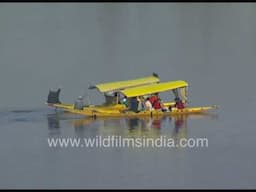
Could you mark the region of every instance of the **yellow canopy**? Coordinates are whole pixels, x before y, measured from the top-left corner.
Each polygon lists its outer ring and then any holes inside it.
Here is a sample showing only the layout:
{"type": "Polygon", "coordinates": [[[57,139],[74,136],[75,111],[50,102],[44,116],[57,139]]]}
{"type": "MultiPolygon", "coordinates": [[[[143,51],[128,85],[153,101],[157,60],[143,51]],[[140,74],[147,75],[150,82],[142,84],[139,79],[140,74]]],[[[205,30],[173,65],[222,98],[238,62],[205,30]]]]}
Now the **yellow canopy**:
{"type": "Polygon", "coordinates": [[[89,89],[97,88],[100,92],[104,92],[115,91],[127,88],[131,88],[132,87],[145,85],[160,82],[160,80],[157,74],[153,73],[153,75],[151,76],[141,78],[130,80],[120,81],[104,83],[89,87],[89,89]]]}
{"type": "Polygon", "coordinates": [[[173,81],[163,82],[155,84],[147,85],[136,87],[125,89],[121,91],[120,92],[128,97],[132,97],[145,95],[162,92],[175,89],[178,88],[187,87],[188,85],[188,83],[184,81],[180,80],[176,81],[173,81]]]}

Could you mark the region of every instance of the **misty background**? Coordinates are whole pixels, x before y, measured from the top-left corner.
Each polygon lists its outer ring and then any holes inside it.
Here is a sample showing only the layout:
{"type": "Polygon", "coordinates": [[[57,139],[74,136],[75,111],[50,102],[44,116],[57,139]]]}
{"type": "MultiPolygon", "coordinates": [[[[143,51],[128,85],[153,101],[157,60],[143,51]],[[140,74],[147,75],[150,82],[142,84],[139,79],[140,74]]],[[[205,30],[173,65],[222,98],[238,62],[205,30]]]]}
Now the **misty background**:
{"type": "Polygon", "coordinates": [[[250,103],[255,103],[254,94],[250,94],[254,87],[255,78],[256,40],[256,5],[247,3],[111,3],[0,3],[0,79],[1,97],[0,104],[1,108],[12,107],[38,107],[43,106],[47,96],[49,88],[62,88],[61,97],[62,102],[72,102],[81,94],[88,93],[92,103],[101,103],[104,97],[96,91],[88,91],[88,85],[111,81],[131,79],[152,74],[152,72],[158,73],[162,81],[182,79],[188,81],[190,85],[189,91],[191,104],[197,105],[218,104],[234,109],[243,105],[243,101],[250,103]]]}

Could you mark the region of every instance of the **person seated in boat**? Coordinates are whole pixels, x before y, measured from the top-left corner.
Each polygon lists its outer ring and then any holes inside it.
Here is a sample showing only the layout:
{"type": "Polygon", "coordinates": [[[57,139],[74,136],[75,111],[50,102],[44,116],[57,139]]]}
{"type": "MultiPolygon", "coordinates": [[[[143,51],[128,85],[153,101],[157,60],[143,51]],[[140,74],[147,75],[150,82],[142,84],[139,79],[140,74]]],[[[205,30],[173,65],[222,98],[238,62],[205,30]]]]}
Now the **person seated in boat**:
{"type": "Polygon", "coordinates": [[[144,111],[144,108],[143,99],[140,95],[138,98],[137,96],[138,106],[138,111],[144,111]]]}
{"type": "Polygon", "coordinates": [[[81,96],[79,96],[75,102],[74,105],[74,109],[81,110],[83,110],[84,106],[83,97],[81,96]]]}
{"type": "Polygon", "coordinates": [[[182,101],[178,96],[176,99],[175,97],[175,103],[174,107],[176,107],[178,109],[184,109],[185,107],[184,103],[182,101]]]}
{"type": "Polygon", "coordinates": [[[165,112],[168,110],[164,107],[163,103],[162,103],[160,98],[159,98],[154,102],[153,107],[156,111],[157,110],[165,112]]]}
{"type": "Polygon", "coordinates": [[[138,109],[138,102],[137,97],[132,97],[130,101],[130,105],[129,109],[134,112],[138,113],[139,112],[138,109]]]}
{"type": "Polygon", "coordinates": [[[151,96],[149,99],[152,105],[154,105],[154,101],[155,103],[159,97],[159,95],[160,94],[156,93],[152,95],[151,96]]]}
{"type": "Polygon", "coordinates": [[[128,106],[128,101],[127,96],[124,96],[121,100],[121,104],[124,104],[127,108],[128,106]]]}
{"type": "Polygon", "coordinates": [[[150,101],[150,99],[151,98],[147,97],[145,103],[144,102],[145,110],[150,111],[154,110],[153,109],[152,105],[150,101]]]}

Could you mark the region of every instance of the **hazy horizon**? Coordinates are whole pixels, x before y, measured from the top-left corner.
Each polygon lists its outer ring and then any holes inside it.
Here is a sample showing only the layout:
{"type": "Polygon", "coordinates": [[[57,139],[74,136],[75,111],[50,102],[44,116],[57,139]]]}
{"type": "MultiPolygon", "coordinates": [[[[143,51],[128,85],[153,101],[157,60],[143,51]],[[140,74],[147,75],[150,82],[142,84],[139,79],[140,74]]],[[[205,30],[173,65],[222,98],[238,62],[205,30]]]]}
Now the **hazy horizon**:
{"type": "MultiPolygon", "coordinates": [[[[11,107],[38,107],[43,106],[50,88],[62,87],[61,99],[65,102],[73,102],[77,96],[87,92],[91,97],[93,103],[101,103],[103,98],[98,92],[87,90],[88,86],[92,84],[111,81],[131,79],[152,74],[152,72],[158,73],[162,81],[170,80],[183,79],[189,82],[191,102],[196,105],[217,104],[227,103],[231,108],[239,99],[238,95],[248,90],[246,84],[251,84],[255,79],[255,55],[256,41],[254,37],[256,30],[256,5],[248,3],[244,4],[226,3],[123,3],[0,3],[0,52],[1,64],[0,79],[1,95],[0,108],[11,107]],[[227,96],[235,99],[226,101],[227,96]]],[[[243,95],[243,99],[251,100],[253,95],[243,95]]]]}

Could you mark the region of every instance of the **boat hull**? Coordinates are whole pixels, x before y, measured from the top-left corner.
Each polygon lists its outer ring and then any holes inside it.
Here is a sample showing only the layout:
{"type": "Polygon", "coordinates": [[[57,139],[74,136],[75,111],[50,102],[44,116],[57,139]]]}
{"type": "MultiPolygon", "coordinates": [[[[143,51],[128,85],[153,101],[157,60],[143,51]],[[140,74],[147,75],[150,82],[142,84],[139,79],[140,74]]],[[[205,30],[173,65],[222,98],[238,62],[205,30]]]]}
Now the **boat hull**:
{"type": "Polygon", "coordinates": [[[137,113],[135,112],[126,110],[124,106],[120,105],[113,106],[111,107],[107,106],[103,106],[95,107],[97,106],[86,107],[82,110],[78,110],[73,108],[73,105],[65,104],[53,104],[50,106],[63,109],[64,111],[76,114],[92,117],[127,117],[148,116],[170,116],[184,114],[196,114],[205,113],[209,111],[210,110],[215,109],[218,107],[215,105],[211,106],[197,107],[187,107],[183,109],[172,108],[172,111],[164,112],[156,110],[152,111],[141,111],[137,113]]]}

